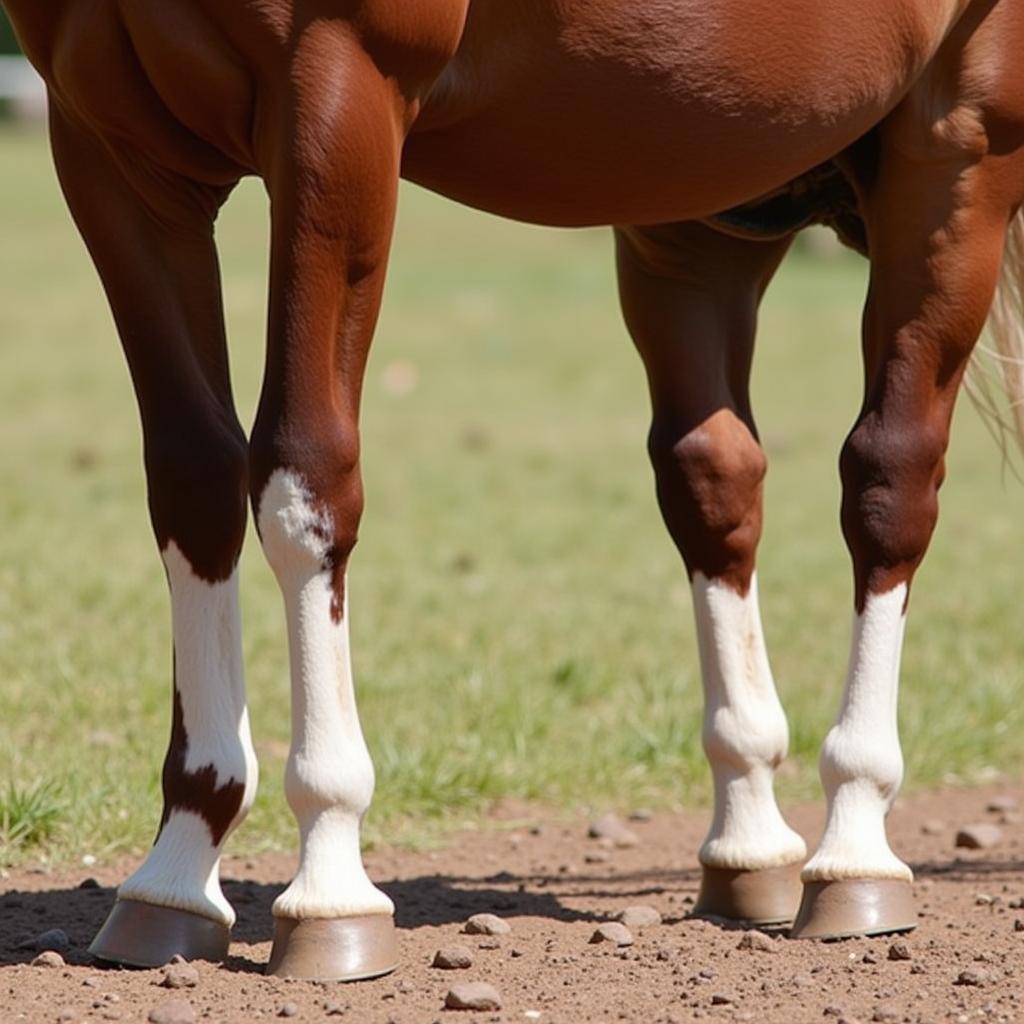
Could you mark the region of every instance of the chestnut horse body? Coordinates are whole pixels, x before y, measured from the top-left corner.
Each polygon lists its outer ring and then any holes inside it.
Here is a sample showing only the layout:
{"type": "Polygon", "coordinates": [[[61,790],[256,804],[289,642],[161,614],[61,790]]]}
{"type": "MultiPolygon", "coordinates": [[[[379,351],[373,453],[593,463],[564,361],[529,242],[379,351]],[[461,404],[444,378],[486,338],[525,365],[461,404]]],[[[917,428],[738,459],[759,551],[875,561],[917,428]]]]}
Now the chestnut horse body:
{"type": "Polygon", "coordinates": [[[364,874],[358,828],[373,792],[373,771],[356,714],[349,657],[345,576],[362,509],[357,426],[361,383],[383,285],[400,175],[480,209],[548,225],[614,225],[624,317],[648,372],[653,415],[649,443],[662,513],[691,577],[706,700],[704,741],[715,782],[714,818],[702,850],[701,912],[755,923],[793,921],[797,936],[870,934],[914,927],[910,869],[889,849],[884,822],[903,775],[896,719],[898,666],[910,581],[933,531],[953,401],[1004,270],[1024,274],[1020,208],[1024,182],[1024,0],[450,0],[166,0],[4,0],[26,52],[49,84],[53,154],[66,199],[103,280],[131,370],[142,418],[151,518],[170,581],[175,659],[174,714],[160,833],[147,859],[126,883],[93,951],[112,961],[154,965],[174,954],[222,957],[234,916],[217,881],[220,850],[251,804],[257,776],[245,705],[239,633],[237,564],[250,496],[263,546],[284,593],[291,654],[293,733],[285,787],[302,835],[299,873],[277,901],[272,972],[310,977],[367,978],[395,966],[391,902],[364,874]],[[872,260],[864,324],[865,399],[842,453],[843,529],[854,562],[854,626],[846,689],[820,761],[829,819],[812,859],[775,804],[772,778],[789,742],[762,638],[754,567],[765,467],[747,392],[758,303],[795,232],[812,220],[827,223],[872,260]],[[272,241],[266,372],[257,418],[247,439],[231,398],[213,221],[233,185],[247,173],[261,176],[271,197],[272,241]]]}

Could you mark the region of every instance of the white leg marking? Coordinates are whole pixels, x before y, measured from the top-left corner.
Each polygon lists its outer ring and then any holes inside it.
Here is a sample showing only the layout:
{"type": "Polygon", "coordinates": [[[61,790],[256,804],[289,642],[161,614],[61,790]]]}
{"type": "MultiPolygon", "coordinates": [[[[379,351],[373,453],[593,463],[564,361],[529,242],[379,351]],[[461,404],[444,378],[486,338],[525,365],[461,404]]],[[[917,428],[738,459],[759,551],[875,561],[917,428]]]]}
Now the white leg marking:
{"type": "Polygon", "coordinates": [[[292,741],[286,776],[286,794],[300,827],[300,864],[295,879],[274,903],[273,915],[299,919],[394,913],[392,901],[371,883],[362,864],[359,836],[361,820],[371,802],[375,775],[358,719],[350,661],[347,599],[339,623],[331,619],[331,577],[325,566],[333,532],[331,518],[318,510],[298,473],[278,469],[272,474],[260,499],[258,519],[264,550],[282,588],[288,625],[292,692],[292,741]]]}
{"type": "Polygon", "coordinates": [[[192,809],[173,809],[145,863],[119,888],[119,897],[183,909],[233,925],[236,916],[221,892],[218,874],[220,852],[227,837],[242,820],[254,800],[258,775],[245,698],[237,567],[228,580],[210,584],[196,577],[182,552],[172,540],[162,554],[171,591],[175,678],[187,741],[184,770],[191,773],[212,765],[218,787],[233,780],[244,784],[241,806],[216,846],[208,823],[192,809]]]}
{"type": "Polygon", "coordinates": [[[840,714],[824,743],[820,760],[820,773],[828,801],[827,825],[820,846],[802,873],[805,882],[859,878],[912,880],[912,871],[889,848],[884,821],[902,780],[903,764],[898,732],[897,705],[899,668],[905,620],[906,584],[902,584],[887,593],[867,596],[863,613],[855,617],[850,662],[840,714]]]}
{"type": "Polygon", "coordinates": [[[696,573],[692,588],[705,694],[703,741],[714,779],[714,812],[711,826],[698,858],[709,867],[750,870],[788,865],[803,860],[807,851],[803,839],[786,824],[777,806],[773,790],[774,771],[787,754],[788,727],[771,674],[759,615],[756,575],[745,597],[726,585],[696,573]]]}

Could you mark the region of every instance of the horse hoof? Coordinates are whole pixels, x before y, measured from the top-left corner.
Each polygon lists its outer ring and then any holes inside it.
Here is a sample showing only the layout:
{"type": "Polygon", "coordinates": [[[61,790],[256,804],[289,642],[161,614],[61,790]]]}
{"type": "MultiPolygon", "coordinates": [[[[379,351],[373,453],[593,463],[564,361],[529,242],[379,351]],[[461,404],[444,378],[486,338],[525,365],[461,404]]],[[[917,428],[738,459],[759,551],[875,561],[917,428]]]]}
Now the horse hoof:
{"type": "Polygon", "coordinates": [[[911,883],[905,880],[893,879],[850,879],[834,881],[813,881],[805,883],[802,901],[791,934],[792,939],[835,939],[909,931],[917,927],[917,917],[911,883]]]}
{"type": "Polygon", "coordinates": [[[101,960],[132,967],[153,968],[167,964],[177,953],[187,959],[222,961],[227,957],[231,931],[223,923],[183,910],[150,904],[130,899],[117,901],[89,948],[90,954],[101,960]]]}
{"type": "Polygon", "coordinates": [[[398,962],[397,936],[392,915],[367,915],[358,917],[330,919],[306,919],[276,918],[273,946],[266,974],[298,979],[329,981],[358,981],[385,975],[396,969],[398,962]]]}
{"type": "Polygon", "coordinates": [[[800,902],[801,891],[800,874],[802,864],[796,863],[779,867],[752,870],[728,869],[703,866],[701,890],[693,912],[694,916],[723,918],[752,925],[786,925],[792,922],[800,902]]]}

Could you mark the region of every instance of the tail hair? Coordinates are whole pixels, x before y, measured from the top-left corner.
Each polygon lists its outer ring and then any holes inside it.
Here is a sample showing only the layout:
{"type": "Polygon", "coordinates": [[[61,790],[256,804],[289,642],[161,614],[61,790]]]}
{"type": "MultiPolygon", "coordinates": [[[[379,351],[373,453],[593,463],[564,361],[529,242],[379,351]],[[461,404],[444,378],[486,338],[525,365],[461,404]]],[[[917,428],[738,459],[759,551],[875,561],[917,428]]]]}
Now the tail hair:
{"type": "Polygon", "coordinates": [[[965,390],[1003,452],[1004,460],[1009,461],[1009,449],[1014,443],[1024,455],[1024,207],[1011,222],[1007,236],[1000,278],[987,326],[988,342],[984,341],[976,347],[964,383],[965,390]]]}

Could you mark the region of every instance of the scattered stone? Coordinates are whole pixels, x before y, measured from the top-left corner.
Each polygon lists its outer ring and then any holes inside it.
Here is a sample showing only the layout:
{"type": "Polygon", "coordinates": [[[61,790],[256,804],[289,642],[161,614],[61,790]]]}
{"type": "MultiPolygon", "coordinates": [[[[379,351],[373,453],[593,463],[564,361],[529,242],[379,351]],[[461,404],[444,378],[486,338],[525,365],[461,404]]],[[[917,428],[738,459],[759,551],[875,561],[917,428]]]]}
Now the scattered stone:
{"type": "Polygon", "coordinates": [[[277,1013],[277,1017],[288,1018],[297,1016],[299,1012],[299,1007],[294,1001],[287,1001],[281,1005],[277,1013]]]}
{"type": "Polygon", "coordinates": [[[986,807],[986,811],[993,813],[1013,812],[1017,810],[1018,806],[1018,802],[1016,798],[1009,794],[1002,794],[994,797],[990,800],[986,807]]]}
{"type": "Polygon", "coordinates": [[[979,906],[989,906],[997,904],[1001,901],[999,896],[995,896],[988,894],[980,893],[976,895],[975,904],[979,906]]]}
{"type": "Polygon", "coordinates": [[[978,987],[986,985],[990,979],[990,975],[988,971],[982,968],[970,968],[960,972],[955,983],[957,985],[978,987]]]}
{"type": "MultiPolygon", "coordinates": [[[[637,808],[630,812],[629,816],[629,820],[642,823],[651,821],[654,816],[653,811],[648,808],[637,808]]],[[[1014,808],[1005,808],[1009,810],[1014,808]]]]}
{"type": "Polygon", "coordinates": [[[325,1015],[329,1017],[336,1016],[343,1016],[348,1006],[337,1002],[328,1002],[324,1004],[324,1009],[325,1015]]]}
{"type": "Polygon", "coordinates": [[[199,974],[196,968],[179,955],[176,954],[168,965],[163,968],[163,978],[160,984],[164,987],[171,989],[193,988],[199,984],[199,974]]]}
{"type": "Polygon", "coordinates": [[[873,1013],[872,1020],[876,1022],[884,1022],[884,1024],[898,1024],[902,1019],[902,1013],[898,1007],[890,1003],[881,1003],[876,1006],[873,1013]]]}
{"type": "Polygon", "coordinates": [[[618,915],[618,919],[628,928],[640,929],[658,925],[662,923],[662,918],[660,912],[651,906],[643,905],[634,905],[626,908],[618,915]]]}
{"type": "Polygon", "coordinates": [[[593,864],[604,863],[610,859],[608,852],[602,849],[588,851],[584,856],[585,863],[593,864]]]}
{"type": "Polygon", "coordinates": [[[624,947],[632,945],[634,941],[632,934],[626,926],[619,922],[608,922],[599,926],[593,933],[589,940],[591,944],[610,943],[618,947],[624,947]]]}
{"type": "Polygon", "coordinates": [[[71,946],[70,940],[66,932],[59,928],[54,928],[45,931],[36,936],[34,940],[34,948],[39,951],[50,950],[63,953],[71,946]]]}
{"type": "Polygon", "coordinates": [[[995,846],[1002,840],[1002,830],[996,825],[984,822],[962,826],[956,834],[955,844],[957,848],[978,849],[987,849],[995,846]]]}
{"type": "Polygon", "coordinates": [[[778,948],[775,942],[766,934],[755,929],[744,932],[736,948],[742,950],[751,950],[763,952],[776,952],[778,948]]]}
{"type": "Polygon", "coordinates": [[[491,913],[479,913],[471,916],[467,921],[463,930],[465,934],[496,935],[509,934],[512,930],[508,922],[491,913]]]}
{"type": "Polygon", "coordinates": [[[82,986],[95,988],[100,986],[100,979],[91,975],[85,977],[82,982],[82,986]]]}
{"type": "Polygon", "coordinates": [[[835,1005],[827,1005],[823,1011],[823,1016],[844,1017],[844,1011],[842,1008],[835,1005]]]}
{"type": "Polygon", "coordinates": [[[197,1019],[195,1011],[189,1002],[182,1000],[171,1000],[155,1007],[150,1010],[147,1019],[150,1024],[195,1024],[197,1019]]]}
{"type": "Polygon", "coordinates": [[[501,1009],[501,996],[497,989],[488,983],[480,982],[466,982],[452,986],[445,997],[445,1007],[449,1009],[460,1010],[494,1011],[501,1009]]]}
{"type": "Polygon", "coordinates": [[[57,1024],[76,1024],[83,1019],[82,1015],[78,1009],[71,1007],[64,1007],[58,1011],[56,1018],[57,1024]]]}
{"type": "Polygon", "coordinates": [[[522,958],[525,954],[525,950],[515,947],[510,950],[510,956],[513,958],[522,958]]]}
{"type": "Polygon", "coordinates": [[[501,939],[495,936],[482,939],[478,944],[478,948],[482,950],[495,950],[501,948],[501,939]]]}
{"type": "Polygon", "coordinates": [[[905,941],[901,940],[893,943],[889,948],[888,953],[888,959],[892,961],[908,961],[912,959],[912,953],[909,944],[905,941]]]}
{"type": "Polygon", "coordinates": [[[93,877],[87,877],[81,881],[78,887],[81,890],[97,890],[101,888],[99,881],[93,877]]]}
{"type": "Polygon", "coordinates": [[[432,967],[447,970],[467,969],[472,966],[473,961],[471,952],[467,947],[460,945],[455,945],[438,949],[432,961],[432,967]]]}
{"type": "Polygon", "coordinates": [[[1017,918],[1019,919],[1015,919],[1013,929],[1016,932],[1024,932],[1024,920],[1017,918]]]}
{"type": "Polygon", "coordinates": [[[543,1017],[542,1011],[530,1009],[525,1011],[523,1015],[525,1020],[538,1021],[543,1017]]]}
{"type": "Polygon", "coordinates": [[[735,1003],[735,999],[731,994],[723,993],[712,993],[711,1000],[712,1005],[730,1005],[735,1003]]]}
{"type": "Polygon", "coordinates": [[[922,823],[921,828],[922,834],[929,836],[939,836],[943,834],[947,831],[947,826],[945,822],[939,819],[929,819],[922,823]]]}
{"type": "Polygon", "coordinates": [[[862,962],[868,964],[876,964],[879,962],[877,956],[871,949],[863,953],[862,962]]]}
{"type": "Polygon", "coordinates": [[[812,987],[815,983],[813,976],[805,972],[800,972],[792,976],[790,980],[793,985],[797,987],[812,987]]]}
{"type": "Polygon", "coordinates": [[[66,966],[64,958],[58,952],[51,950],[46,950],[35,957],[31,962],[31,966],[51,968],[57,968],[66,966]]]}
{"type": "Polygon", "coordinates": [[[640,838],[631,830],[625,824],[617,815],[607,814],[591,823],[588,834],[592,838],[604,840],[617,847],[623,848],[637,846],[640,838]]]}

